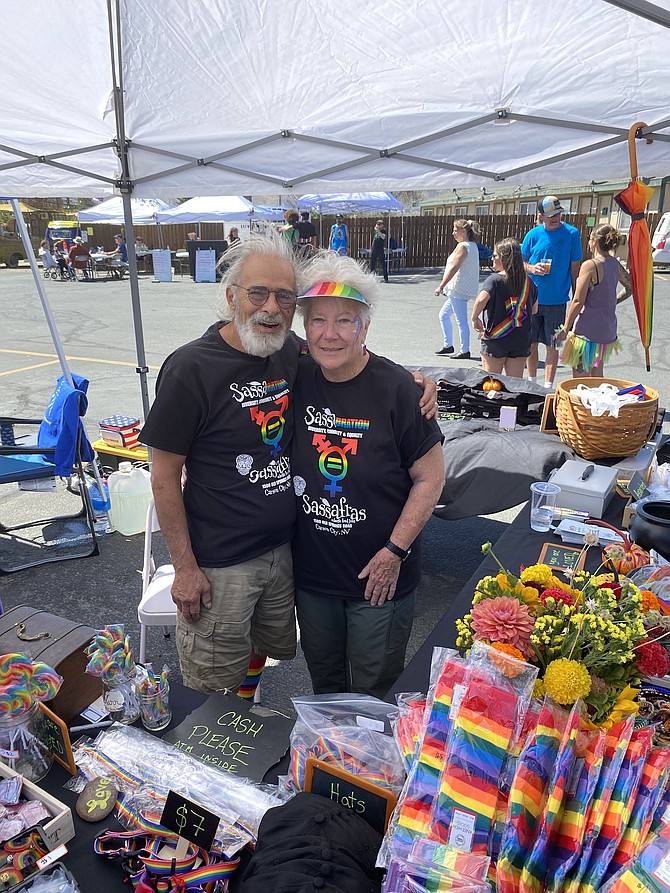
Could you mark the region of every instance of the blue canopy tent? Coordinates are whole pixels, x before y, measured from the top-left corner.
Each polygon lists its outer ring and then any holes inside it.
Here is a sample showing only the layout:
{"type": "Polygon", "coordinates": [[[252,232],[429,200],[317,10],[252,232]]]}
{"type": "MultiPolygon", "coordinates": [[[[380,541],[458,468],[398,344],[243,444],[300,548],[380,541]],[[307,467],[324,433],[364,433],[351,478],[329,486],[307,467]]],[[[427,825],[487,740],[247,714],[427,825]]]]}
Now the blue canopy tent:
{"type": "Polygon", "coordinates": [[[323,194],[307,194],[300,197],[298,201],[299,210],[312,210],[318,213],[320,217],[320,245],[324,246],[322,220],[324,214],[380,213],[403,212],[403,204],[389,192],[355,192],[353,193],[323,194]]]}

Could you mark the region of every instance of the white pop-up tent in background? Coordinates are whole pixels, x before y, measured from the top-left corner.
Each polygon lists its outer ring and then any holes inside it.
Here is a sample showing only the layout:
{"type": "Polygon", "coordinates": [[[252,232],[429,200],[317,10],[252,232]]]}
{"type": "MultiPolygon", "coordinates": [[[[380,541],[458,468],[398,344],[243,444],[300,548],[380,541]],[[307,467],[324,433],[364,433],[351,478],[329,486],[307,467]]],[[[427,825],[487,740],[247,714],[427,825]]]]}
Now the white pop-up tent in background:
{"type": "MultiPolygon", "coordinates": [[[[356,0],[328,4],[312,0],[293,6],[251,0],[242,4],[211,0],[186,5],[179,0],[87,0],[87,15],[73,29],[67,0],[4,0],[3,83],[0,100],[0,193],[16,197],[97,195],[116,186],[123,194],[126,237],[133,241],[130,197],[174,198],[189,195],[331,193],[351,190],[436,189],[498,181],[535,182],[628,178],[627,131],[638,122],[640,168],[648,175],[663,175],[670,167],[670,119],[661,61],[667,57],[670,0],[546,0],[541,9],[526,0],[430,3],[419,0],[386,0],[383,28],[369,29],[369,12],[356,0]],[[59,103],[45,103],[41,73],[49,68],[55,45],[71,71],[85,73],[85,89],[68,89],[66,115],[59,103]]],[[[148,402],[139,290],[132,251],[130,280],[144,408],[148,402]]]]}
{"type": "MultiPolygon", "coordinates": [[[[124,222],[124,215],[123,202],[121,196],[115,196],[78,212],[79,223],[104,223],[121,226],[124,222]]],[[[158,219],[158,214],[168,212],[175,208],[175,205],[159,199],[131,198],[131,210],[133,223],[137,225],[157,223],[158,219]]]]}

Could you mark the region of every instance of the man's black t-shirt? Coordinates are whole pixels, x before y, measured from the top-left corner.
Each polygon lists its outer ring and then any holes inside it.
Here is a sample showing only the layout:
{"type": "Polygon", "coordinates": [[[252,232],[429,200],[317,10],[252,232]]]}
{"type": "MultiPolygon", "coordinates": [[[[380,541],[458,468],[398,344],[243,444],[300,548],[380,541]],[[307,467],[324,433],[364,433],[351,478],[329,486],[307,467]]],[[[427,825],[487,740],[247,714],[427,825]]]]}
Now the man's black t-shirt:
{"type": "Polygon", "coordinates": [[[238,351],[221,339],[219,322],[210,327],[202,337],[181,347],[165,360],[157,381],[156,398],[139,438],[142,442],[161,450],[185,456],[187,476],[184,499],[191,544],[200,567],[225,567],[249,560],[290,541],[295,519],[295,498],[292,492],[289,455],[293,434],[292,392],[301,344],[291,332],[283,348],[265,359],[238,351]]]}
{"type": "MultiPolygon", "coordinates": [[[[367,365],[354,379],[344,382],[328,382],[312,358],[301,358],[294,394],[295,430],[292,458],[293,479],[298,505],[297,527],[293,542],[294,570],[297,586],[310,593],[362,599],[367,581],[356,577],[387,541],[404,506],[413,483],[408,469],[442,438],[436,421],[426,421],[419,412],[420,389],[408,372],[387,359],[371,354],[367,365]]],[[[402,564],[395,597],[407,596],[417,585],[420,577],[420,545],[417,539],[408,559],[402,564]]]]}

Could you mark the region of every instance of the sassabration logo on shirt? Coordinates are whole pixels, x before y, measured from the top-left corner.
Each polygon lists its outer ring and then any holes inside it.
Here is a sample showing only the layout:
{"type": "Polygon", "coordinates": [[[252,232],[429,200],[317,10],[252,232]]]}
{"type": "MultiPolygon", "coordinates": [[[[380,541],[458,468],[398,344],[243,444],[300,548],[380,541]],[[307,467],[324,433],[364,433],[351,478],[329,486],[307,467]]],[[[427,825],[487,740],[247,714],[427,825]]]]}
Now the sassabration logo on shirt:
{"type": "Polygon", "coordinates": [[[248,408],[252,420],[259,426],[262,440],[270,449],[270,456],[276,458],[282,452],[281,441],[285,428],[286,415],[289,405],[289,388],[286,380],[282,378],[272,381],[252,381],[242,384],[234,382],[229,385],[233,399],[240,404],[242,408],[248,408]]]}

